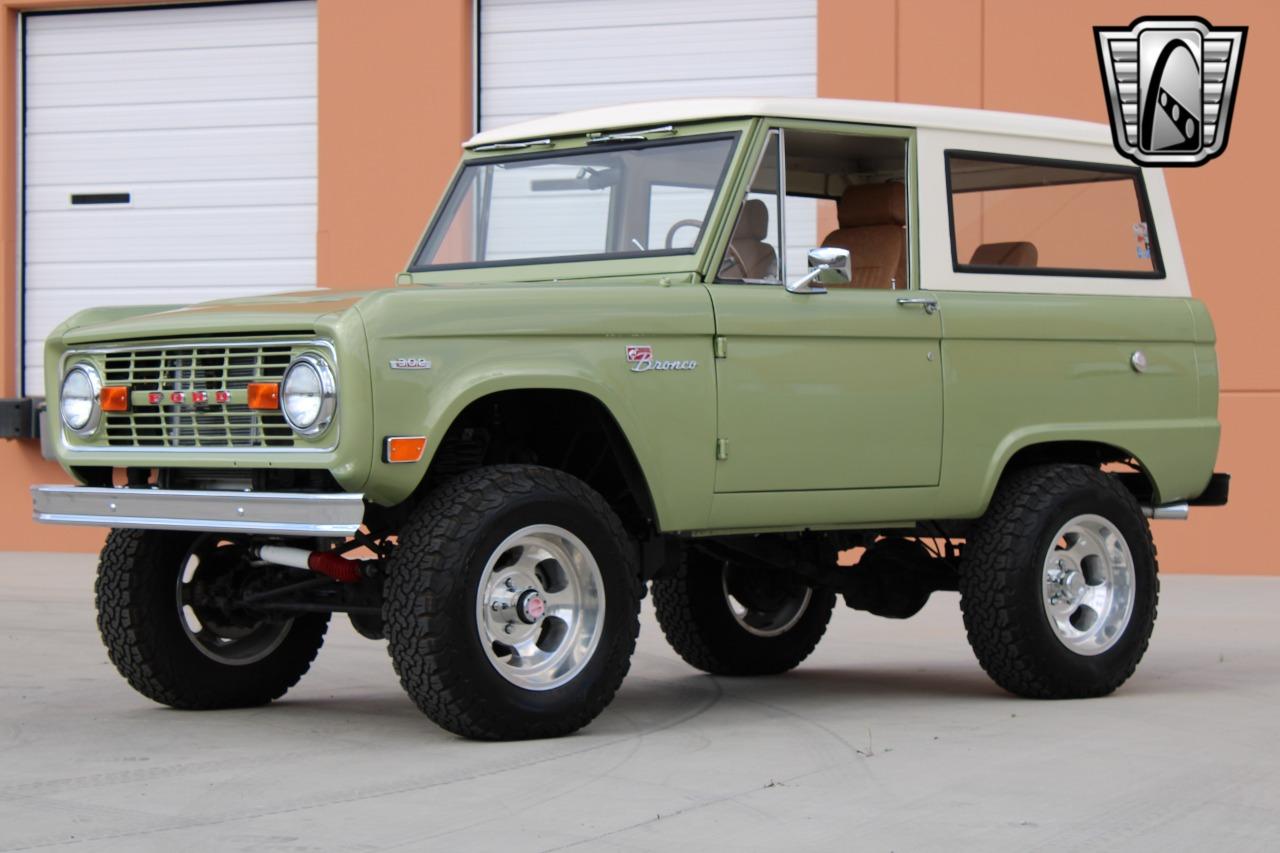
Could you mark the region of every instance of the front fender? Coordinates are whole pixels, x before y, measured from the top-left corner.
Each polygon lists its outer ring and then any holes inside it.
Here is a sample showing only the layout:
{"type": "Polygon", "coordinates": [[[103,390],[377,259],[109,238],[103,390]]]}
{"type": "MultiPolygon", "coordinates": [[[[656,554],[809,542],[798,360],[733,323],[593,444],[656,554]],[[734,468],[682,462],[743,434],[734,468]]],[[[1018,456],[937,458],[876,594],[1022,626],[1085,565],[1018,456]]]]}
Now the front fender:
{"type": "MultiPolygon", "coordinates": [[[[573,315],[593,311],[579,302],[570,309],[561,301],[559,317],[543,313],[557,302],[554,287],[539,295],[542,302],[524,315],[508,301],[502,310],[509,323],[519,329],[501,336],[477,323],[467,324],[477,335],[440,337],[404,329],[402,323],[374,306],[375,316],[366,316],[373,376],[375,462],[364,492],[375,503],[394,506],[416,490],[450,427],[467,407],[489,395],[514,390],[549,390],[579,392],[597,400],[611,413],[630,445],[651,492],[660,530],[682,530],[706,526],[713,489],[715,457],[715,380],[709,300],[703,287],[649,288],[613,292],[614,303],[606,310],[595,307],[596,327],[592,333],[577,327],[573,315]],[[386,436],[427,435],[427,451],[417,464],[389,464],[380,460],[386,436]],[[627,345],[651,345],[657,358],[694,364],[685,370],[634,372],[626,357],[627,345]],[[415,369],[393,368],[396,359],[421,359],[415,369]]],[[[453,325],[436,310],[436,330],[453,325]]]]}

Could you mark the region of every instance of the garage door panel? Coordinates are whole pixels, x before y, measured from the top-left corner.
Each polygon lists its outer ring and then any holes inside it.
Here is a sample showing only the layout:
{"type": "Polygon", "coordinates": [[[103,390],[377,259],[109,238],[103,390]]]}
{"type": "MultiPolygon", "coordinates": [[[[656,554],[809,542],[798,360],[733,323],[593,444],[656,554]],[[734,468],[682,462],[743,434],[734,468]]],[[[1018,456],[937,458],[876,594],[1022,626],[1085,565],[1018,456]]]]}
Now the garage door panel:
{"type": "MultiPolygon", "coordinates": [[[[27,57],[26,70],[46,87],[79,86],[88,81],[146,83],[160,73],[169,79],[192,81],[221,80],[221,69],[234,69],[236,76],[266,74],[295,67],[315,52],[310,44],[301,43],[289,45],[238,46],[197,50],[163,50],[155,51],[66,54],[27,57]]],[[[198,98],[202,92],[196,90],[191,94],[198,98]]]]}
{"type": "Polygon", "coordinates": [[[24,47],[24,382],[27,393],[40,393],[41,345],[49,330],[72,312],[91,306],[193,302],[315,286],[316,176],[316,29],[314,1],[281,2],[26,16],[24,47]],[[73,193],[129,193],[127,204],[72,205],[73,193]]]}
{"type": "Polygon", "coordinates": [[[230,181],[209,181],[135,182],[125,186],[110,182],[86,182],[28,187],[26,203],[28,213],[85,209],[71,204],[72,193],[106,193],[128,191],[131,195],[130,208],[167,209],[269,205],[314,205],[316,201],[316,182],[313,177],[292,179],[246,179],[230,181]]]}
{"type": "MultiPolygon", "coordinates": [[[[664,43],[670,52],[665,61],[644,70],[645,79],[673,79],[695,68],[707,76],[725,76],[725,64],[735,70],[741,65],[742,44],[758,35],[759,21],[738,21],[729,23],[682,26],[639,27],[628,29],[622,44],[615,44],[617,32],[609,30],[568,31],[543,33],[535,43],[524,33],[495,34],[484,45],[493,52],[485,67],[484,84],[498,86],[521,82],[525,76],[555,74],[558,80],[603,82],[634,79],[633,61],[652,63],[655,43],[664,43]]],[[[773,21],[771,44],[774,52],[767,63],[755,62],[756,73],[813,73],[813,62],[807,55],[813,46],[813,27],[805,20],[773,21]]]]}
{"type": "Polygon", "coordinates": [[[644,0],[640,2],[617,2],[603,3],[579,0],[481,0],[482,23],[486,32],[523,32],[534,33],[556,30],[597,28],[603,25],[618,28],[649,25],[659,21],[676,22],[687,25],[703,22],[718,22],[748,19],[788,20],[811,9],[815,4],[811,2],[799,4],[785,0],[700,0],[696,4],[683,0],[644,0]],[[583,15],[584,6],[594,9],[597,14],[583,15]]]}
{"type": "Polygon", "coordinates": [[[51,183],[72,184],[88,181],[110,182],[283,177],[307,177],[316,175],[315,129],[307,124],[281,127],[213,128],[199,130],[61,134],[44,137],[27,151],[28,185],[38,187],[51,183]]]}
{"type": "Polygon", "coordinates": [[[703,96],[812,96],[816,95],[817,0],[704,0],[695,4],[679,0],[599,3],[594,0],[480,0],[480,124],[482,130],[553,113],[635,101],[703,96]]]}
{"type": "Polygon", "coordinates": [[[32,264],[27,274],[38,281],[41,287],[57,291],[65,297],[84,300],[102,293],[104,289],[119,288],[150,292],[163,291],[170,293],[154,301],[174,299],[174,292],[218,288],[217,298],[224,298],[228,281],[261,293],[263,287],[295,289],[310,287],[315,278],[315,260],[310,258],[163,260],[121,263],[60,261],[32,264]]]}
{"type": "Polygon", "coordinates": [[[30,16],[27,20],[27,34],[38,38],[25,50],[28,57],[68,54],[100,53],[107,54],[129,51],[220,48],[229,45],[264,45],[315,42],[314,3],[305,1],[272,3],[268,9],[258,9],[246,4],[240,8],[216,6],[130,10],[127,22],[115,11],[77,13],[73,15],[30,16]],[[56,32],[57,41],[37,37],[56,32]]]}
{"type": "Polygon", "coordinates": [[[307,215],[308,207],[223,208],[200,210],[133,210],[99,211],[90,209],[30,214],[26,259],[31,265],[67,258],[106,262],[163,260],[297,257],[314,251],[314,224],[307,215]]]}
{"type": "Polygon", "coordinates": [[[27,87],[28,98],[37,102],[43,107],[76,107],[102,105],[123,106],[142,104],[187,104],[205,102],[224,103],[228,101],[294,98],[305,95],[310,80],[314,92],[314,72],[307,71],[274,73],[267,71],[259,75],[249,73],[224,76],[215,80],[208,78],[159,77],[134,81],[86,80],[79,83],[31,84],[27,87]]]}
{"type": "Polygon", "coordinates": [[[58,133],[196,129],[218,127],[312,124],[316,122],[316,101],[314,96],[242,100],[233,113],[228,113],[221,102],[148,104],[26,109],[26,125],[29,138],[58,133]]]}

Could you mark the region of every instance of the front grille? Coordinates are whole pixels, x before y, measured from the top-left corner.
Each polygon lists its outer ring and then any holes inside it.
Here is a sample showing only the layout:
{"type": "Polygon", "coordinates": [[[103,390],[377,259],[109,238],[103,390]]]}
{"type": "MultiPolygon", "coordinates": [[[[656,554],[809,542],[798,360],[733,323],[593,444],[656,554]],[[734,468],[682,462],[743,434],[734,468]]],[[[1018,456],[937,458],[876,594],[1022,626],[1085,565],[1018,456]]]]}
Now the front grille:
{"type": "Polygon", "coordinates": [[[129,412],[103,413],[107,445],[119,447],[245,448],[286,448],[295,446],[298,440],[279,411],[249,410],[246,398],[249,383],[278,382],[297,353],[317,347],[292,341],[250,343],[141,345],[104,351],[101,356],[104,384],[129,386],[132,403],[129,412]],[[198,405],[193,401],[194,392],[204,392],[208,400],[198,405]],[[226,391],[231,399],[225,403],[216,402],[216,392],[226,391]],[[151,404],[148,395],[154,392],[162,395],[159,405],[151,404]],[[181,403],[171,402],[175,391],[184,395],[181,403]]]}

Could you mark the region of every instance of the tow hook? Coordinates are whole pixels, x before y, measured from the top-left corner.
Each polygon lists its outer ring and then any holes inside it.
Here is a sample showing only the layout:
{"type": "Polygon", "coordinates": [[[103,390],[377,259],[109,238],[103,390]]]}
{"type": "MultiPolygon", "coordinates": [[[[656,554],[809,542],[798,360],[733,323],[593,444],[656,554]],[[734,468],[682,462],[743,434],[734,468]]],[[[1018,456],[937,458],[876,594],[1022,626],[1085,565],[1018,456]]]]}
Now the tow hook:
{"type": "Polygon", "coordinates": [[[265,562],[277,565],[313,571],[326,576],[340,583],[356,583],[363,578],[362,567],[363,561],[346,558],[336,553],[328,551],[309,551],[304,549],[273,545],[262,545],[254,549],[255,556],[265,562]]]}

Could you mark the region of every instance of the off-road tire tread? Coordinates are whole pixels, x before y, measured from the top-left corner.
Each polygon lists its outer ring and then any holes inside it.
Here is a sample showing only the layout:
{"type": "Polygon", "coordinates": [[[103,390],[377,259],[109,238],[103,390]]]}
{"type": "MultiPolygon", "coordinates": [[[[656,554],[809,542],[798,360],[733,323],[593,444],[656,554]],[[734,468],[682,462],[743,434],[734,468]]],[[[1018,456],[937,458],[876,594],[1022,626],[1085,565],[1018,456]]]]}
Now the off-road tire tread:
{"type": "Polygon", "coordinates": [[[709,674],[735,677],[777,675],[799,666],[816,648],[827,628],[835,603],[835,595],[829,591],[814,589],[806,615],[795,628],[783,635],[768,639],[769,651],[764,654],[746,652],[732,635],[727,636],[723,626],[708,621],[708,608],[728,606],[721,600],[705,601],[690,585],[690,571],[715,571],[716,567],[698,564],[691,566],[691,558],[685,553],[676,567],[652,583],[655,616],[671,648],[688,664],[709,674]],[[810,612],[822,614],[810,618],[810,612]]]}
{"type": "Polygon", "coordinates": [[[1014,611],[1018,604],[1012,590],[1027,566],[1012,559],[1017,545],[1039,527],[1056,500],[1081,490],[1101,490],[1120,500],[1140,520],[1142,509],[1130,491],[1116,479],[1090,466],[1060,464],[1033,466],[1013,473],[1000,485],[988,509],[967,538],[959,578],[962,615],[969,642],[981,666],[996,684],[1019,696],[1045,699],[1090,698],[1111,694],[1132,675],[1148,647],[1156,616],[1159,586],[1155,544],[1145,520],[1142,527],[1153,560],[1153,595],[1139,596],[1129,624],[1129,631],[1146,621],[1146,630],[1135,653],[1107,679],[1088,687],[1066,681],[1040,665],[1028,646],[1027,628],[1014,611]],[[1136,609],[1146,606],[1149,619],[1136,609]]]}
{"type": "Polygon", "coordinates": [[[404,526],[387,578],[384,612],[389,653],[404,690],[424,714],[447,731],[475,740],[507,740],[549,738],[569,734],[588,724],[610,703],[628,672],[639,629],[639,569],[635,563],[634,548],[622,524],[604,498],[580,480],[555,469],[532,465],[502,464],[475,469],[452,478],[430,492],[404,526]],[[461,665],[442,638],[450,635],[454,620],[471,618],[471,608],[454,600],[467,556],[465,546],[492,515],[513,499],[527,496],[538,490],[561,492],[582,503],[605,525],[618,550],[630,560],[624,571],[635,581],[629,587],[632,600],[630,625],[615,634],[615,649],[598,648],[596,654],[609,655],[603,677],[592,686],[589,701],[571,714],[548,717],[514,717],[484,700],[484,691],[476,687],[474,674],[461,665]]]}
{"type": "Polygon", "coordinates": [[[158,631],[160,620],[173,616],[172,612],[154,612],[154,602],[148,602],[146,573],[180,559],[186,547],[183,534],[132,529],[111,529],[101,552],[95,588],[98,627],[111,662],[137,692],[159,703],[187,711],[261,706],[281,697],[305,675],[322,645],[328,626],[328,614],[309,614],[295,620],[286,641],[267,658],[253,665],[256,676],[230,689],[194,677],[184,656],[200,652],[172,643],[158,631]]]}

